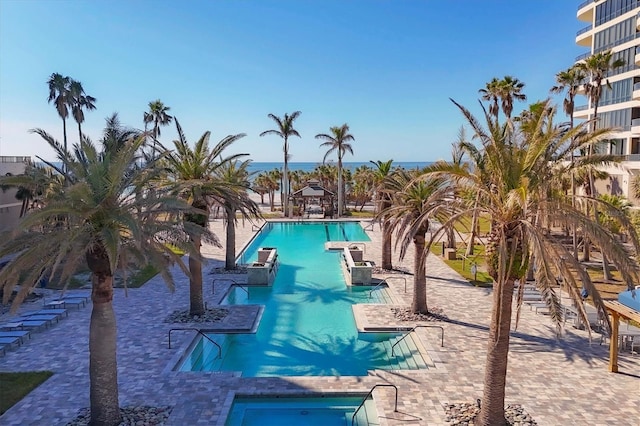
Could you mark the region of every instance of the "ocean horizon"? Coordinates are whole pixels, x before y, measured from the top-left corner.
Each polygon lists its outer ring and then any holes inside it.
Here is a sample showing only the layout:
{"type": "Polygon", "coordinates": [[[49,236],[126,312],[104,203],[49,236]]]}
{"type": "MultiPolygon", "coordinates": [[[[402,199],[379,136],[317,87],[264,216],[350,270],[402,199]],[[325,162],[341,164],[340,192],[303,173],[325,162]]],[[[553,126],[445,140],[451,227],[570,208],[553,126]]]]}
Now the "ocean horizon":
{"type": "MultiPolygon", "coordinates": [[[[252,161],[247,168],[254,176],[262,172],[269,171],[276,169],[282,171],[283,167],[283,162],[262,162],[252,161]]],[[[311,172],[318,166],[322,165],[322,162],[289,162],[288,165],[290,171],[300,170],[306,172],[311,172]]],[[[408,170],[413,169],[419,169],[434,163],[432,161],[418,162],[395,162],[391,163],[393,167],[401,167],[408,170]]],[[[352,171],[361,166],[365,165],[369,167],[375,167],[373,164],[367,161],[368,162],[343,162],[343,167],[352,171]]],[[[326,163],[337,165],[337,162],[333,161],[329,161],[326,163]]]]}

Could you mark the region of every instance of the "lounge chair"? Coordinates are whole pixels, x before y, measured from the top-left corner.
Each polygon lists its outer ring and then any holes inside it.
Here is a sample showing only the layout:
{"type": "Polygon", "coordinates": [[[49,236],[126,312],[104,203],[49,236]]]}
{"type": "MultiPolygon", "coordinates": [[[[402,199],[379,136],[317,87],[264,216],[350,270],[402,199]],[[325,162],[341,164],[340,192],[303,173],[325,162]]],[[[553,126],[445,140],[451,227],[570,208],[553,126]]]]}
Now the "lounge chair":
{"type": "Polygon", "coordinates": [[[20,344],[24,343],[25,338],[31,338],[30,333],[30,331],[4,331],[0,332],[0,338],[10,338],[15,337],[20,339],[20,344]]]}
{"type": "Polygon", "coordinates": [[[56,315],[60,317],[65,316],[63,317],[68,317],[68,311],[65,309],[44,309],[37,311],[32,315],[56,315]]]}
{"type": "Polygon", "coordinates": [[[0,337],[0,346],[5,347],[9,347],[9,348],[14,345],[15,345],[19,346],[23,340],[19,337],[0,337]]]}

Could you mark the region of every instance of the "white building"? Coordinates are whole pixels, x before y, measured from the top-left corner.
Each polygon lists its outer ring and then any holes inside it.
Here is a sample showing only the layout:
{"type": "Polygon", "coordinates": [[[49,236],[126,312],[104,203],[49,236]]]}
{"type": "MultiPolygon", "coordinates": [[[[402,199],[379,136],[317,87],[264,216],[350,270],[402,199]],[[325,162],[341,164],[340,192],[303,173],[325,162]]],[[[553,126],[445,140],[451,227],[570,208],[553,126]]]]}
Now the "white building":
{"type": "MultiPolygon", "coordinates": [[[[609,73],[608,78],[611,88],[604,86],[598,108],[598,125],[620,129],[614,134],[612,139],[598,147],[599,152],[623,156],[620,166],[607,169],[611,177],[606,181],[601,181],[596,184],[598,192],[624,195],[638,205],[640,200],[632,198],[630,186],[635,175],[640,175],[640,9],[640,0],[586,0],[578,7],[577,18],[590,24],[576,33],[576,44],[590,49],[575,59],[577,62],[593,54],[612,49],[614,60],[621,58],[626,64],[609,73]]],[[[590,119],[595,111],[592,104],[579,105],[580,99],[576,98],[576,106],[573,116],[577,119],[590,119]]]]}

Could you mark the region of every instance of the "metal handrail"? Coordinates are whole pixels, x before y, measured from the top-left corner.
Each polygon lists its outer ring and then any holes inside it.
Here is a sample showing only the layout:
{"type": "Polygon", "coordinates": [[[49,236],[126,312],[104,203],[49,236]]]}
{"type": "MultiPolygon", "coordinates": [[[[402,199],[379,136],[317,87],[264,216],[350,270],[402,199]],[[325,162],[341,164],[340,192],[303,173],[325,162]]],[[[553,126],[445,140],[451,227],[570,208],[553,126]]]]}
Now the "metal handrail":
{"type": "Polygon", "coordinates": [[[215,294],[215,283],[218,281],[231,281],[229,288],[231,288],[235,286],[240,288],[244,290],[247,294],[249,294],[248,289],[244,288],[242,283],[238,283],[234,280],[229,278],[217,278],[212,281],[212,294],[215,294]]]}
{"type": "Polygon", "coordinates": [[[407,282],[406,277],[398,276],[388,276],[390,277],[386,277],[372,289],[370,291],[369,295],[369,299],[371,298],[372,292],[378,289],[381,285],[386,283],[388,286],[388,280],[393,279],[402,279],[404,282],[404,291],[406,294],[407,290],[407,282]]]}
{"type": "Polygon", "coordinates": [[[168,343],[169,349],[171,349],[171,332],[176,331],[195,331],[199,334],[201,335],[215,345],[218,349],[219,350],[218,355],[215,359],[217,359],[221,358],[221,355],[222,351],[221,346],[205,334],[201,329],[195,328],[174,328],[170,329],[168,334],[169,338],[169,342],[168,343]]]}
{"type": "Polygon", "coordinates": [[[387,287],[388,285],[388,283],[386,281],[386,279],[384,279],[379,283],[376,286],[370,290],[369,295],[369,299],[371,299],[373,291],[377,290],[380,287],[384,284],[387,284],[387,287]]]}
{"type": "Polygon", "coordinates": [[[394,350],[395,346],[403,340],[418,328],[439,328],[441,331],[441,347],[444,347],[444,329],[442,326],[432,325],[417,325],[410,330],[401,338],[392,345],[392,351],[391,355],[394,356],[394,350]]]}
{"type": "Polygon", "coordinates": [[[395,403],[394,412],[398,412],[398,390],[396,385],[390,384],[377,384],[372,387],[358,407],[355,411],[352,417],[352,426],[354,425],[355,420],[358,410],[363,407],[368,398],[372,395],[373,391],[378,387],[393,387],[395,390],[395,403]]]}

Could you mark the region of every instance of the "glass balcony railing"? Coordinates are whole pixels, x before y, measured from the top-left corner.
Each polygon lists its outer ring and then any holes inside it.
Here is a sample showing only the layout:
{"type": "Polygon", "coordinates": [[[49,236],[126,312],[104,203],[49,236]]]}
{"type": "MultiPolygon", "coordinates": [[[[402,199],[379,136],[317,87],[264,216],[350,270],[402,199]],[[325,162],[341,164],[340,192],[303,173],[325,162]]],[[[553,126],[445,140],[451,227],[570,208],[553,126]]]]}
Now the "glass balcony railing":
{"type": "Polygon", "coordinates": [[[631,120],[631,127],[640,127],[640,118],[636,118],[631,120]]]}
{"type": "Polygon", "coordinates": [[[640,161],[640,154],[630,154],[628,155],[617,155],[616,158],[617,160],[626,161],[640,161]]]}
{"type": "Polygon", "coordinates": [[[578,36],[591,30],[592,29],[592,25],[588,25],[588,26],[581,29],[576,33],[576,36],[578,36]]]}
{"type": "Polygon", "coordinates": [[[575,62],[581,61],[581,60],[585,59],[591,55],[591,52],[586,52],[580,55],[575,58],[575,62]]]}
{"type": "Polygon", "coordinates": [[[578,10],[581,9],[594,1],[595,0],[587,0],[583,2],[578,6],[578,10]]]}
{"type": "Polygon", "coordinates": [[[635,91],[640,90],[640,82],[636,83],[633,86],[633,91],[635,91]]]}
{"type": "Polygon", "coordinates": [[[586,110],[588,109],[588,105],[579,105],[574,108],[574,112],[576,112],[586,110]]]}

